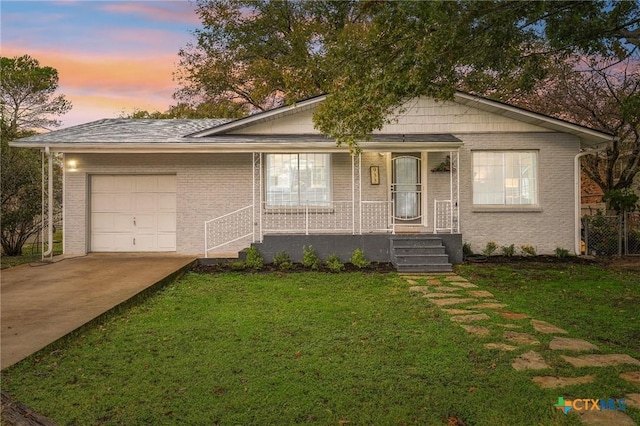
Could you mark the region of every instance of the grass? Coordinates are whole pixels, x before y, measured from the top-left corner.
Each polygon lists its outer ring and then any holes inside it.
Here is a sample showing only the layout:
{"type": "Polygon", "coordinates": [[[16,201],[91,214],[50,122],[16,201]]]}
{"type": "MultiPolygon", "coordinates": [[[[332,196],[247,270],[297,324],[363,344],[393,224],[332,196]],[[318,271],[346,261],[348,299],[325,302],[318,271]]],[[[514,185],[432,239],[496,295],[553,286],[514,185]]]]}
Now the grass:
{"type": "MultiPolygon", "coordinates": [[[[576,415],[564,415],[553,408],[561,391],[540,389],[530,381],[532,374],[511,369],[514,354],[484,349],[484,340],[468,334],[439,309],[408,289],[409,283],[393,274],[331,274],[313,272],[284,274],[190,274],[135,307],[3,371],[3,390],[37,411],[61,424],[195,425],[208,424],[329,424],[512,425],[516,424],[579,425],[576,415]]],[[[512,283],[499,288],[486,286],[512,307],[537,316],[538,302],[529,307],[514,286],[520,285],[532,294],[547,293],[545,282],[519,281],[510,272],[496,271],[512,283]]],[[[613,392],[640,392],[618,379],[604,377],[597,384],[571,389],[585,397],[615,396],[613,392]]],[[[618,293],[629,284],[630,276],[604,274],[598,282],[618,293]]],[[[490,267],[463,267],[460,272],[479,281],[492,282],[490,267]]],[[[618,350],[633,331],[633,325],[615,333],[611,350],[618,350]]],[[[593,292],[592,307],[611,303],[605,292],[593,292]]],[[[541,314],[539,318],[554,322],[575,331],[572,325],[541,314]]],[[[637,286],[628,295],[637,306],[639,294],[637,286]]],[[[580,320],[585,332],[599,327],[580,320]]],[[[556,313],[562,316],[572,291],[556,313]]],[[[628,352],[635,352],[637,341],[624,346],[628,352]]],[[[631,408],[627,411],[638,422],[640,414],[631,408]]],[[[624,319],[634,319],[636,312],[627,312],[624,319]]]]}
{"type": "MultiPolygon", "coordinates": [[[[39,242],[37,244],[33,243],[28,243],[23,246],[23,252],[21,256],[6,256],[4,255],[0,256],[0,269],[4,269],[24,264],[40,261],[42,258],[41,246],[39,242]]],[[[54,256],[62,254],[62,231],[58,230],[54,235],[54,247],[53,254],[54,256]]]]}

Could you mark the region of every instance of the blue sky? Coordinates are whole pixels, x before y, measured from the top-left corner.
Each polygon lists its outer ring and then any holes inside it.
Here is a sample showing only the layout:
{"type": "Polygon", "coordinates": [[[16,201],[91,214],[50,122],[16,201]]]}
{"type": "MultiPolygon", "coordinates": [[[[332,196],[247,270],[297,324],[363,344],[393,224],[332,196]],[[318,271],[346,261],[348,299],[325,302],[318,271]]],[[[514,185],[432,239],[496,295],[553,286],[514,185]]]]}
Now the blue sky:
{"type": "Polygon", "coordinates": [[[2,56],[11,57],[27,54],[39,60],[41,65],[57,68],[60,80],[60,90],[73,104],[73,110],[61,118],[65,127],[103,118],[117,117],[134,109],[165,110],[174,102],[171,96],[177,87],[172,75],[179,60],[178,51],[193,39],[192,31],[201,26],[192,3],[186,0],[162,1],[146,0],[128,1],[75,0],[15,1],[2,0],[0,4],[0,43],[2,56]]]}

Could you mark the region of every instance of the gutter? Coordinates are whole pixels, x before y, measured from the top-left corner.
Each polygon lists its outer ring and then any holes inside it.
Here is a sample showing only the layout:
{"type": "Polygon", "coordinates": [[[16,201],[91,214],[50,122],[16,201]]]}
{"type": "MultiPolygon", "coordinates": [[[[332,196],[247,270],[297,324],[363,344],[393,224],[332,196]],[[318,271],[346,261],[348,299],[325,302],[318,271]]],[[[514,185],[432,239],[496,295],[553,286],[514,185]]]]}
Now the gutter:
{"type": "Polygon", "coordinates": [[[592,149],[588,151],[584,151],[577,154],[574,158],[574,173],[575,199],[574,222],[574,251],[578,257],[581,253],[581,168],[580,159],[584,156],[600,152],[607,148],[607,145],[603,145],[592,149]]]}
{"type": "MultiPolygon", "coordinates": [[[[45,153],[47,158],[48,166],[48,203],[47,207],[48,229],[48,246],[47,251],[42,254],[43,259],[47,257],[52,256],[53,250],[53,154],[50,150],[49,146],[45,146],[45,153]]],[[[44,181],[43,183],[43,191],[44,189],[44,181]]]]}

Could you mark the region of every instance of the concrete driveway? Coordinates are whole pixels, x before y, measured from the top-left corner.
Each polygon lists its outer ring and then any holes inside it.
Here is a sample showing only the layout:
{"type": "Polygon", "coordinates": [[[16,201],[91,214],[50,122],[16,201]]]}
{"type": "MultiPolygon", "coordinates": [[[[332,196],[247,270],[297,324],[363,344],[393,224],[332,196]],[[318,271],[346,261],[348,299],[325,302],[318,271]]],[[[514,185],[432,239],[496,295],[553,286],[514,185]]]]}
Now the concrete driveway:
{"type": "Polygon", "coordinates": [[[174,279],[195,261],[195,257],[186,257],[173,254],[92,254],[82,257],[69,258],[46,264],[24,265],[0,271],[1,321],[1,369],[18,362],[140,293],[174,279]]]}

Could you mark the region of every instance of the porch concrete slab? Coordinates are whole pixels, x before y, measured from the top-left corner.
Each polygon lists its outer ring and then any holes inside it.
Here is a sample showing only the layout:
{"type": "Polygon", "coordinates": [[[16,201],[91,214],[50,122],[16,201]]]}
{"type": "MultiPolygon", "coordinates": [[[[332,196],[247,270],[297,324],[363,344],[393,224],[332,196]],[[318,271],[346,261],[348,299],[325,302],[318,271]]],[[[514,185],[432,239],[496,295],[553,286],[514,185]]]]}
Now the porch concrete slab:
{"type": "Polygon", "coordinates": [[[196,258],[167,254],[113,254],[109,253],[70,258],[40,266],[23,265],[1,271],[1,368],[3,369],[20,361],[149,288],[174,278],[195,262],[196,258]]]}

